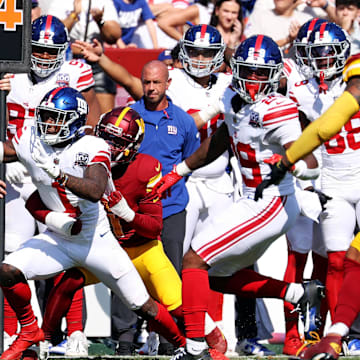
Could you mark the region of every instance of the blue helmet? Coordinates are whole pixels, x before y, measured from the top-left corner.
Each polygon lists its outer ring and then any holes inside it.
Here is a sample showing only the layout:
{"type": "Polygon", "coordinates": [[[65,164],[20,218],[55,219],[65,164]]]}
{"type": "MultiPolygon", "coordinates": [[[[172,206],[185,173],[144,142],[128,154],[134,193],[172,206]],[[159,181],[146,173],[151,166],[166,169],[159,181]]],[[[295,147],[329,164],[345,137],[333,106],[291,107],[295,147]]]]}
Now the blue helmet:
{"type": "Polygon", "coordinates": [[[39,106],[36,109],[37,127],[38,135],[43,142],[51,146],[59,144],[72,139],[80,134],[80,130],[85,124],[88,111],[88,106],[86,101],[80,92],[73,88],[69,87],[58,87],[48,92],[41,101],[39,106]]]}
{"type": "Polygon", "coordinates": [[[65,54],[69,41],[67,29],[59,19],[50,15],[42,16],[34,21],[32,25],[32,45],[31,64],[31,68],[39,77],[47,77],[61,66],[65,59],[65,54]]]}
{"type": "Polygon", "coordinates": [[[180,41],[180,47],[179,58],[182,63],[184,70],[191,75],[200,78],[209,75],[218,69],[219,69],[223,62],[224,58],[225,44],[219,31],[213,26],[203,24],[193,26],[188,29],[180,41]],[[201,59],[198,57],[202,55],[201,59]]]}
{"type": "Polygon", "coordinates": [[[334,76],[337,76],[341,74],[346,61],[350,54],[350,43],[344,30],[339,26],[334,23],[325,22],[313,30],[310,35],[308,43],[308,53],[309,63],[315,76],[320,78],[322,74],[324,79],[330,79],[334,76]]]}
{"type": "Polygon", "coordinates": [[[278,46],[270,37],[263,35],[255,35],[248,38],[241,43],[237,49],[230,62],[233,74],[233,88],[247,103],[254,103],[260,100],[272,92],[277,90],[282,72],[283,64],[283,60],[281,51],[278,46]]]}
{"type": "Polygon", "coordinates": [[[327,22],[325,19],[316,18],[309,20],[303,24],[300,28],[296,37],[293,44],[295,51],[295,60],[301,71],[306,78],[309,78],[313,76],[313,74],[308,62],[308,54],[307,50],[309,37],[312,31],[317,28],[323,23],[327,22]]]}

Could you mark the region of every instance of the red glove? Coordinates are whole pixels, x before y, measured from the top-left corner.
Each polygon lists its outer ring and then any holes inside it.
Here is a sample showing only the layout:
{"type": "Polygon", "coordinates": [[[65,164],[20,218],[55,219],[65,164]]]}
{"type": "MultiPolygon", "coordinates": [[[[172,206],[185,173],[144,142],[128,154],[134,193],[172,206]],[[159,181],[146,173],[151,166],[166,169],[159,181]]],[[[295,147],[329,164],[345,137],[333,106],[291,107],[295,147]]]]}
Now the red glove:
{"type": "MultiPolygon", "coordinates": [[[[270,158],[264,159],[264,163],[271,164],[269,165],[274,165],[280,161],[283,157],[282,155],[278,154],[273,154],[270,158]]],[[[293,171],[295,169],[295,165],[293,165],[290,169],[290,171],[293,171]]]]}
{"type": "Polygon", "coordinates": [[[177,173],[177,169],[175,164],[173,170],[167,174],[163,176],[160,180],[154,187],[152,191],[153,193],[155,192],[160,198],[164,198],[172,196],[171,195],[171,187],[183,178],[182,176],[177,173]]]}
{"type": "Polygon", "coordinates": [[[108,206],[111,208],[119,202],[123,197],[120,191],[113,191],[108,197],[108,206]]]}

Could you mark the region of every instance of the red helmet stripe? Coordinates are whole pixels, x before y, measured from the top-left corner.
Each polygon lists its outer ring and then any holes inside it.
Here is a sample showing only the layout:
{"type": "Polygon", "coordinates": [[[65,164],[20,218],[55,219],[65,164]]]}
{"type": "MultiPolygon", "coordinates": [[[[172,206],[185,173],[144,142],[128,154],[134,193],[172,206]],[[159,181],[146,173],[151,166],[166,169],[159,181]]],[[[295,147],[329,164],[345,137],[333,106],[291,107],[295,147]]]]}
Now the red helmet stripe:
{"type": "Polygon", "coordinates": [[[310,33],[314,28],[316,24],[319,19],[320,18],[314,18],[310,23],[308,29],[308,33],[310,33]]]}
{"type": "Polygon", "coordinates": [[[48,15],[46,20],[45,31],[45,39],[49,39],[50,37],[50,29],[52,21],[52,17],[53,18],[51,15],[48,15]]]}
{"type": "Polygon", "coordinates": [[[51,102],[53,97],[61,90],[65,88],[65,86],[56,88],[50,93],[48,101],[51,102]]]}
{"type": "Polygon", "coordinates": [[[119,126],[120,123],[126,114],[131,108],[129,107],[124,107],[124,108],[121,112],[116,121],[115,126],[119,126]]]}
{"type": "Polygon", "coordinates": [[[205,36],[207,28],[207,27],[206,23],[205,25],[202,25],[201,28],[201,34],[200,38],[203,39],[205,36]]]}
{"type": "Polygon", "coordinates": [[[327,25],[326,21],[325,23],[321,24],[319,30],[319,38],[320,40],[323,39],[326,25],[327,25]]]}
{"type": "Polygon", "coordinates": [[[254,53],[254,57],[257,58],[259,56],[261,47],[263,40],[264,36],[262,35],[258,35],[255,43],[254,53]]]}

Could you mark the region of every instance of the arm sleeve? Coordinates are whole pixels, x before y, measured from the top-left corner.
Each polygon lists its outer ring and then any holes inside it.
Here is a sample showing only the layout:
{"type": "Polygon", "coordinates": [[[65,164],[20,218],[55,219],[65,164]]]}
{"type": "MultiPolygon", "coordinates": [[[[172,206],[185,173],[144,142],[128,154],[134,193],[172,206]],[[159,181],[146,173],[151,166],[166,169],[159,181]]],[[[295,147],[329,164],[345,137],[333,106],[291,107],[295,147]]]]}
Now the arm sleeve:
{"type": "Polygon", "coordinates": [[[162,206],[160,200],[154,201],[150,198],[142,201],[139,205],[139,210],[136,212],[134,220],[129,224],[133,227],[136,233],[147,238],[156,238],[160,235],[162,228],[163,223],[162,220],[162,206]]]}
{"type": "Polygon", "coordinates": [[[327,111],[305,129],[299,139],[293,143],[286,153],[288,160],[293,164],[313,151],[313,150],[332,137],[337,134],[346,123],[359,109],[359,105],[356,99],[346,90],[334,103],[327,111]]]}

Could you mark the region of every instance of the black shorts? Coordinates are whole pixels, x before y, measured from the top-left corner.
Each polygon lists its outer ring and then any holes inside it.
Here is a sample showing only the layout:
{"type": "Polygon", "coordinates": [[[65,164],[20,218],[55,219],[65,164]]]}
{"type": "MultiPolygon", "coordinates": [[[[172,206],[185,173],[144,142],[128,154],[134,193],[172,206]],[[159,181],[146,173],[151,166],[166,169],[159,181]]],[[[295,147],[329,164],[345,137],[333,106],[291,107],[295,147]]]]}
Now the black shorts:
{"type": "Polygon", "coordinates": [[[103,93],[116,95],[117,90],[116,89],[116,84],[114,80],[106,74],[102,68],[96,63],[89,63],[89,65],[91,65],[93,73],[93,77],[95,82],[95,86],[94,87],[95,93],[103,93]]]}

